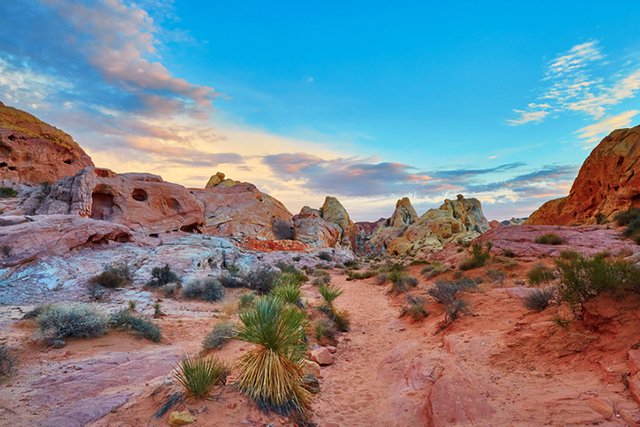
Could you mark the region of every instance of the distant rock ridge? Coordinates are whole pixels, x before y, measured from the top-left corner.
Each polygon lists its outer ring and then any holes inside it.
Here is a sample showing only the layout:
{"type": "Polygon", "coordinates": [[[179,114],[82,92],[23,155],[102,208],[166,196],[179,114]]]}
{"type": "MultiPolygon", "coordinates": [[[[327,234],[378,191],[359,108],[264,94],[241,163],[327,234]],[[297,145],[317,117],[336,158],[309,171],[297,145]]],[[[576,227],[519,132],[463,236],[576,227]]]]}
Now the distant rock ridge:
{"type": "Polygon", "coordinates": [[[595,224],[604,220],[612,220],[617,213],[625,211],[633,207],[640,207],[640,125],[632,128],[615,130],[603,139],[593,150],[582,165],[567,197],[551,200],[545,203],[528,218],[526,225],[566,225],[595,224]]]}
{"type": "Polygon", "coordinates": [[[384,221],[380,220],[370,234],[366,235],[366,230],[370,226],[358,225],[358,245],[356,252],[362,255],[374,255],[387,253],[394,255],[405,255],[409,254],[418,255],[440,250],[450,241],[468,242],[491,228],[483,213],[480,201],[473,198],[466,199],[462,195],[458,195],[456,200],[446,199],[440,208],[427,210],[419,219],[409,199],[405,197],[397,201],[395,211],[389,219],[384,221]]]}
{"type": "Polygon", "coordinates": [[[5,105],[0,102],[0,182],[31,184],[52,183],[62,178],[73,175],[88,166],[93,166],[91,159],[73,139],[70,135],[52,126],[45,123],[28,113],[5,105]]]}

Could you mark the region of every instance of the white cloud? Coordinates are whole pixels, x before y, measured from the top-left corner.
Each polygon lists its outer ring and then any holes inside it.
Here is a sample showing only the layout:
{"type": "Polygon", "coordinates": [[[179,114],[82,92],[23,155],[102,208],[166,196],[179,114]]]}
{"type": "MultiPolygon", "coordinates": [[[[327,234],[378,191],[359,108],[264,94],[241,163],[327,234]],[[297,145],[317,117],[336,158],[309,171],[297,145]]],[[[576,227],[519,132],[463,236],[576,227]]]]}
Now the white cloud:
{"type": "Polygon", "coordinates": [[[575,132],[577,133],[579,138],[584,140],[585,144],[585,149],[589,149],[605,135],[615,129],[629,127],[634,117],[640,113],[640,110],[629,110],[614,116],[611,116],[593,124],[584,127],[575,132]]]}
{"type": "Polygon", "coordinates": [[[594,76],[598,70],[594,68],[604,66],[604,55],[601,51],[597,41],[591,41],[574,46],[565,53],[559,55],[548,64],[543,81],[547,83],[537,101],[528,104],[527,108],[512,110],[517,114],[516,118],[506,120],[507,124],[514,126],[530,123],[541,122],[552,113],[573,112],[584,114],[593,118],[599,119],[605,116],[610,108],[627,99],[635,97],[640,88],[640,64],[635,64],[632,68],[628,68],[623,71],[619,70],[607,79],[594,76]]]}

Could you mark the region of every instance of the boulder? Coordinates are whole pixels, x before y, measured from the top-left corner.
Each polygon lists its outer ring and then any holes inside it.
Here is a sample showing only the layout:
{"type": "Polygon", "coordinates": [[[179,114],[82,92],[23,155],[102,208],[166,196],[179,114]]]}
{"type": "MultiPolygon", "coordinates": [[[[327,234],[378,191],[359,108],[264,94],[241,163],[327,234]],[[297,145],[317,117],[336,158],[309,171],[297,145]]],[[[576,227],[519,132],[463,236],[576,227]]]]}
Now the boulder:
{"type": "Polygon", "coordinates": [[[329,350],[325,347],[319,347],[311,351],[311,360],[322,366],[332,365],[334,362],[334,357],[329,350]]]}
{"type": "Polygon", "coordinates": [[[567,197],[552,200],[544,204],[529,217],[526,224],[535,225],[560,225],[593,224],[606,220],[612,220],[617,213],[625,211],[633,207],[640,207],[640,125],[632,128],[615,130],[598,144],[584,162],[575,180],[567,197]]]}
{"type": "Polygon", "coordinates": [[[334,197],[327,196],[320,210],[323,219],[328,222],[338,225],[341,229],[340,242],[341,247],[350,248],[355,248],[355,234],[356,232],[354,223],[351,220],[348,213],[341,203],[334,197]]]}
{"type": "Polygon", "coordinates": [[[394,211],[391,217],[388,222],[388,227],[407,227],[412,224],[418,220],[418,216],[410,201],[409,197],[405,197],[398,200],[394,211]]]}
{"type": "Polygon", "coordinates": [[[204,222],[206,227],[204,231],[209,234],[234,237],[239,239],[254,238],[264,240],[293,239],[293,224],[292,215],[282,203],[269,195],[261,192],[253,184],[239,183],[231,186],[219,185],[211,187],[207,183],[207,189],[192,189],[191,192],[204,207],[204,222]]]}
{"type": "Polygon", "coordinates": [[[46,182],[52,183],[62,178],[73,175],[88,166],[93,166],[91,159],[73,139],[66,133],[41,121],[32,115],[20,110],[6,106],[0,102],[0,181],[6,185],[10,183],[39,184],[46,182]]]}
{"type": "Polygon", "coordinates": [[[185,187],[164,181],[160,176],[142,173],[133,173],[117,174],[107,169],[89,167],[72,177],[65,178],[54,184],[36,213],[45,215],[60,214],[69,214],[122,224],[136,231],[147,234],[155,234],[176,231],[194,231],[204,225],[204,212],[202,204],[185,187]]]}
{"type": "Polygon", "coordinates": [[[306,206],[301,209],[301,212],[293,217],[294,231],[294,239],[315,247],[336,247],[341,240],[342,229],[336,224],[324,220],[319,210],[306,206]]]}

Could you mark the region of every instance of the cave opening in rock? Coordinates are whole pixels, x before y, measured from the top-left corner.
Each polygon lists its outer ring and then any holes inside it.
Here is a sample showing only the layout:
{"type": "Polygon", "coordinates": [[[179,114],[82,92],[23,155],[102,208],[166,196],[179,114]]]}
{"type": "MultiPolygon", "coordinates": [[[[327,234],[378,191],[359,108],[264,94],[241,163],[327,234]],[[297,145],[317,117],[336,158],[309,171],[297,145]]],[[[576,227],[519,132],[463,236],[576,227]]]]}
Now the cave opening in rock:
{"type": "Polygon", "coordinates": [[[105,189],[99,186],[95,188],[92,194],[92,201],[91,218],[95,219],[104,220],[108,220],[113,214],[115,204],[114,202],[114,198],[112,194],[107,193],[105,189]]]}
{"type": "Polygon", "coordinates": [[[132,198],[137,201],[141,201],[139,202],[145,201],[148,199],[148,195],[146,191],[142,189],[138,188],[137,188],[133,190],[132,194],[132,198]]]}

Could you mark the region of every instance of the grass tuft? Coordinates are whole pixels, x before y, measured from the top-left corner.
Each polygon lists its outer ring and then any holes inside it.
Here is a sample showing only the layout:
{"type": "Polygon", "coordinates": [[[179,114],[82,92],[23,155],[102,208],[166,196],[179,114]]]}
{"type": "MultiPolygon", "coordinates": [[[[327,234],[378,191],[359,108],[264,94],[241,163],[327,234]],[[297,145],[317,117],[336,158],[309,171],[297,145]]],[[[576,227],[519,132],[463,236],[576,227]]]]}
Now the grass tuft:
{"type": "Polygon", "coordinates": [[[180,362],[176,368],[174,376],[177,381],[181,384],[190,395],[196,398],[205,398],[216,384],[225,384],[229,370],[224,363],[214,357],[204,358],[198,358],[187,355],[180,362]]]}
{"type": "Polygon", "coordinates": [[[221,348],[224,344],[235,337],[236,333],[236,327],[233,323],[224,321],[215,324],[210,332],[206,336],[203,341],[203,348],[206,350],[217,349],[221,348]]]}

